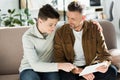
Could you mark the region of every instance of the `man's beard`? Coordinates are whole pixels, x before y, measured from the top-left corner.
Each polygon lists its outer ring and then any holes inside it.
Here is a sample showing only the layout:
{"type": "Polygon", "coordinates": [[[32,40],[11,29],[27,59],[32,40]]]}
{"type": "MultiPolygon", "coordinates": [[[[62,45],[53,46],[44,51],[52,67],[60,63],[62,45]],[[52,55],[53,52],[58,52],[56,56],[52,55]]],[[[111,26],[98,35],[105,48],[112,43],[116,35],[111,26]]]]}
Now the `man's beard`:
{"type": "Polygon", "coordinates": [[[76,26],[74,24],[70,24],[70,28],[76,31],[80,31],[82,27],[82,25],[80,24],[76,26]]]}

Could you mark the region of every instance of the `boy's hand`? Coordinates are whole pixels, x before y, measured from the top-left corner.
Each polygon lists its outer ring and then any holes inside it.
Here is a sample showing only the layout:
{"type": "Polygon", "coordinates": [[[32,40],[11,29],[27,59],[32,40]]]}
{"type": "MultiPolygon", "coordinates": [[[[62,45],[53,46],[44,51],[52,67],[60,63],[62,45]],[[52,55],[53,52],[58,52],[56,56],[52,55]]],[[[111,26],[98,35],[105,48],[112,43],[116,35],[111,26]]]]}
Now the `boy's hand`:
{"type": "Polygon", "coordinates": [[[70,63],[58,63],[58,69],[61,70],[68,72],[69,72],[76,68],[77,67],[70,63]]]}
{"type": "Polygon", "coordinates": [[[72,73],[76,74],[80,74],[78,73],[82,72],[83,69],[81,68],[74,68],[72,71],[72,73]]]}

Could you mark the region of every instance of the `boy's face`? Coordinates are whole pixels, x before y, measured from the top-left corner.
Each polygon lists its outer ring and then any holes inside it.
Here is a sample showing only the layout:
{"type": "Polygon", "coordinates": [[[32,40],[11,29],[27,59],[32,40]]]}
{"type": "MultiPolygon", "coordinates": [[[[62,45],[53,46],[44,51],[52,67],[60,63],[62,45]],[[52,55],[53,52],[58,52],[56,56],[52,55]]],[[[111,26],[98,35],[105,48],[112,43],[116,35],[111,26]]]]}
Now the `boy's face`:
{"type": "Polygon", "coordinates": [[[58,19],[56,19],[48,18],[47,20],[43,20],[39,18],[38,21],[38,28],[40,31],[40,32],[49,34],[53,32],[55,30],[57,22],[58,22],[58,19]]]}
{"type": "Polygon", "coordinates": [[[68,23],[69,23],[71,28],[75,30],[78,28],[83,20],[82,19],[82,14],[76,11],[67,11],[67,13],[68,23]]]}

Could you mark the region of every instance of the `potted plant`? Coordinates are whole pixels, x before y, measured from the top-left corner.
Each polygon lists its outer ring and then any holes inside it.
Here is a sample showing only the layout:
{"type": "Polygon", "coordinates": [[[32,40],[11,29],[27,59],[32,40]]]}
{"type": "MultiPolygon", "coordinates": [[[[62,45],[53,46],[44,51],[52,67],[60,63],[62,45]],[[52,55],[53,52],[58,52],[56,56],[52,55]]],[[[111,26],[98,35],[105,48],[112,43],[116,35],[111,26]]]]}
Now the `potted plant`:
{"type": "Polygon", "coordinates": [[[3,25],[6,26],[12,27],[16,25],[20,25],[21,27],[22,23],[20,19],[20,14],[19,13],[15,13],[15,9],[11,10],[12,9],[8,9],[8,14],[2,14],[3,17],[2,22],[3,20],[3,25]]]}
{"type": "Polygon", "coordinates": [[[21,26],[30,25],[28,24],[33,25],[34,25],[34,22],[32,18],[30,18],[31,14],[30,16],[29,11],[27,8],[23,10],[19,10],[21,11],[16,13],[16,11],[17,10],[13,9],[14,10],[8,9],[8,14],[4,14],[0,15],[3,17],[0,18],[3,25],[6,26],[12,27],[20,25],[18,26],[21,26]]]}
{"type": "Polygon", "coordinates": [[[30,9],[26,8],[22,10],[21,11],[21,19],[23,27],[25,25],[34,25],[35,24],[32,18],[31,17],[31,13],[30,15],[29,10],[30,9]]]}

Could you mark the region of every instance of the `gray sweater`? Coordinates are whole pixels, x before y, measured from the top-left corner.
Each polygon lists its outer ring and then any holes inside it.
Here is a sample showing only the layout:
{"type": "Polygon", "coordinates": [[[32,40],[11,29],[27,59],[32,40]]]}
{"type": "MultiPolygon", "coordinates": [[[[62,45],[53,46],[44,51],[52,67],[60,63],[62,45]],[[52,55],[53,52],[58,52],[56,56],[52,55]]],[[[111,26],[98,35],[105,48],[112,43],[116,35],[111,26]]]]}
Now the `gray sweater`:
{"type": "Polygon", "coordinates": [[[31,27],[31,28],[27,30],[23,36],[22,40],[23,44],[24,53],[23,58],[21,62],[21,64],[19,70],[21,72],[26,69],[32,69],[37,72],[53,72],[58,71],[57,67],[57,63],[53,63],[52,61],[53,57],[52,59],[53,55],[53,39],[55,34],[55,30],[52,34],[49,34],[46,38],[45,40],[44,37],[40,33],[37,28],[38,27],[31,27]]]}

